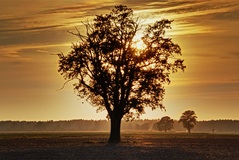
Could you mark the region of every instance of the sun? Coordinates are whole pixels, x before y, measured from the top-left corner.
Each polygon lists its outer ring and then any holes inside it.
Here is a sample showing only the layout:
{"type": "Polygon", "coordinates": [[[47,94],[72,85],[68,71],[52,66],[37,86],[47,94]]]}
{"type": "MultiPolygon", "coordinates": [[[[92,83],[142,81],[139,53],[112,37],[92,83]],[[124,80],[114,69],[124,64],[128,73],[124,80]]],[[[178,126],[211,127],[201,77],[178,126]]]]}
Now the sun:
{"type": "Polygon", "coordinates": [[[133,47],[137,49],[138,50],[143,50],[147,47],[146,46],[142,40],[143,39],[141,39],[143,35],[139,33],[135,35],[133,39],[133,43],[134,41],[133,46],[133,47]]]}

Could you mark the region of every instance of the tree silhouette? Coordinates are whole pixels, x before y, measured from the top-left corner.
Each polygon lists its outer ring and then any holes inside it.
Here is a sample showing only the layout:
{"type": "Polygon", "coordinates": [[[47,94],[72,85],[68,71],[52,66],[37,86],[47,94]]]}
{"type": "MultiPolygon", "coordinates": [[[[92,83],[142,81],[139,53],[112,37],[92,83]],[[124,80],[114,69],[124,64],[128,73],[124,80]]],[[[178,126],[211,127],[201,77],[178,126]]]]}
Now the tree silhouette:
{"type": "Polygon", "coordinates": [[[122,5],[116,7],[108,14],[102,15],[98,15],[94,18],[93,23],[86,23],[86,36],[79,33],[75,34],[79,37],[79,44],[74,44],[70,53],[66,55],[59,54],[59,71],[67,81],[75,79],[78,80],[74,87],[80,97],[85,99],[93,105],[98,107],[97,111],[107,110],[109,119],[111,120],[111,129],[109,142],[120,143],[120,130],[121,120],[123,117],[128,120],[136,118],[145,112],[145,107],[150,107],[153,109],[159,108],[164,109],[162,102],[165,92],[164,85],[170,83],[169,74],[184,69],[183,61],[176,56],[181,56],[181,51],[180,46],[172,42],[171,38],[165,37],[165,30],[170,28],[171,21],[165,19],[156,22],[152,25],[150,25],[144,30],[144,34],[141,39],[145,47],[141,49],[136,48],[134,39],[141,27],[139,19],[134,17],[132,9],[122,5]]]}
{"type": "Polygon", "coordinates": [[[160,122],[156,122],[157,129],[160,131],[165,131],[166,132],[172,129],[173,129],[174,122],[175,121],[168,116],[164,116],[166,117],[162,117],[159,121],[160,122]]]}
{"type": "Polygon", "coordinates": [[[189,133],[191,133],[191,129],[193,129],[196,124],[197,120],[196,120],[197,118],[196,113],[194,111],[188,110],[184,112],[180,118],[181,119],[178,121],[183,123],[183,127],[187,129],[189,133]]]}

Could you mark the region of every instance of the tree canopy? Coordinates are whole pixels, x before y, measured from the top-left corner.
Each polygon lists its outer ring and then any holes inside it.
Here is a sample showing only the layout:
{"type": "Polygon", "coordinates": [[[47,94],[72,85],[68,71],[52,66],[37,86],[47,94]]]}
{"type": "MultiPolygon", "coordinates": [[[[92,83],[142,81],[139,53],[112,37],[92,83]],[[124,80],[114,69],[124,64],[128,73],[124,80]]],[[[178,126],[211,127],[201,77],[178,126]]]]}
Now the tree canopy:
{"type": "Polygon", "coordinates": [[[189,133],[191,133],[191,129],[193,129],[196,124],[197,120],[196,121],[197,117],[195,112],[191,110],[186,110],[188,111],[183,112],[181,117],[180,118],[179,122],[182,122],[183,123],[183,127],[187,129],[189,133]]]}
{"type": "Polygon", "coordinates": [[[166,116],[162,117],[158,122],[157,121],[155,125],[156,127],[154,128],[160,131],[165,131],[166,132],[171,130],[172,128],[173,130],[174,120],[172,119],[168,116],[166,116]]]}
{"type": "MultiPolygon", "coordinates": [[[[141,40],[145,47],[141,49],[137,48],[135,44],[134,38],[142,27],[139,18],[133,16],[133,10],[125,6],[121,5],[116,7],[108,14],[98,15],[94,18],[93,23],[88,23],[84,24],[86,28],[86,36],[80,33],[76,33],[80,41],[72,46],[71,52],[66,55],[59,53],[59,72],[63,75],[66,80],[71,80],[76,79],[78,82],[74,84],[74,88],[80,97],[85,99],[93,105],[98,107],[97,111],[107,110],[108,116],[111,120],[111,132],[119,132],[120,128],[114,126],[120,126],[120,122],[123,117],[129,120],[139,116],[145,112],[145,108],[149,107],[153,109],[159,108],[163,109],[164,107],[162,103],[165,93],[164,85],[170,83],[169,74],[180,70],[184,70],[183,60],[177,57],[181,56],[181,50],[178,44],[173,43],[171,38],[165,37],[165,31],[170,28],[172,21],[165,19],[156,22],[152,25],[148,25],[144,31],[141,40]]],[[[119,134],[117,138],[113,138],[109,140],[119,139],[119,134]]]]}

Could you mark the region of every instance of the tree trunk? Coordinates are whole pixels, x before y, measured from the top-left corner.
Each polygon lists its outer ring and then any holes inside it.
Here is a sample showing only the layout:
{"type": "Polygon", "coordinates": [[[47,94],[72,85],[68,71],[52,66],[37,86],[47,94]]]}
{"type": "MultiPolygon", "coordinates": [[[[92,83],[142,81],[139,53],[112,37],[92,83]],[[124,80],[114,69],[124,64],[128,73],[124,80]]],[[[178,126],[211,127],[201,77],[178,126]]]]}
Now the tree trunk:
{"type": "Polygon", "coordinates": [[[121,118],[114,116],[115,117],[111,117],[111,126],[110,137],[108,141],[108,143],[120,143],[121,139],[120,138],[120,132],[121,122],[121,118]]]}

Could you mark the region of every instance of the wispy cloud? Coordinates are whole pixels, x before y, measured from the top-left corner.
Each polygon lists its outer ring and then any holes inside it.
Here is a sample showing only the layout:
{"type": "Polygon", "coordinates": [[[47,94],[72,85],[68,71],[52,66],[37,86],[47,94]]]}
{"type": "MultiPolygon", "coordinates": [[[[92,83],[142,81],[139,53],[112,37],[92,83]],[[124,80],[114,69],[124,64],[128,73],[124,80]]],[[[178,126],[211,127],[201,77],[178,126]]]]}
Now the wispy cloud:
{"type": "Polygon", "coordinates": [[[28,9],[19,14],[21,16],[3,16],[0,21],[3,25],[0,26],[0,33],[11,32],[27,32],[58,28],[65,28],[70,27],[77,24],[81,21],[83,21],[90,17],[103,13],[110,11],[114,6],[120,3],[127,4],[135,10],[136,15],[146,19],[146,23],[151,23],[159,19],[159,15],[161,15],[161,18],[166,18],[173,19],[178,22],[182,24],[182,22],[189,28],[179,32],[186,34],[185,31],[190,29],[192,29],[191,32],[198,33],[208,31],[208,28],[204,29],[200,26],[196,29],[198,23],[197,19],[192,18],[197,17],[214,14],[224,14],[230,12],[236,12],[232,15],[236,15],[237,11],[234,11],[237,6],[234,1],[229,1],[225,2],[212,0],[213,1],[175,1],[173,0],[169,1],[165,0],[157,1],[150,0],[132,1],[120,1],[120,0],[113,2],[105,0],[106,1],[93,2],[83,1],[76,3],[77,2],[72,3],[68,0],[69,2],[65,1],[67,5],[63,7],[62,3],[57,2],[55,5],[51,4],[47,8],[47,1],[43,1],[42,4],[36,3],[43,7],[36,8],[36,5],[32,4],[27,4],[36,10],[28,9]]]}
{"type": "MultiPolygon", "coordinates": [[[[99,13],[108,13],[113,6],[120,3],[129,5],[131,7],[135,10],[135,15],[145,19],[145,25],[150,24],[162,18],[174,19],[175,21],[172,25],[173,30],[168,31],[171,36],[178,36],[200,34],[204,33],[217,32],[222,31],[215,28],[214,22],[210,21],[211,20],[237,18],[239,10],[237,2],[233,0],[225,1],[227,2],[214,0],[208,1],[204,0],[194,1],[186,1],[182,0],[178,1],[174,0],[166,0],[156,1],[152,0],[128,1],[120,0],[113,2],[107,0],[96,2],[80,1],[82,2],[72,2],[68,0],[64,4],[68,5],[62,5],[63,3],[57,2],[56,4],[51,4],[47,7],[48,2],[44,0],[41,4],[37,2],[29,4],[32,8],[21,12],[18,16],[2,16],[0,19],[1,24],[0,28],[0,32],[2,35],[0,39],[0,44],[9,45],[13,48],[5,47],[5,52],[1,53],[12,53],[10,54],[4,54],[10,56],[16,56],[16,54],[12,54],[28,48],[36,44],[36,41],[40,42],[43,47],[48,42],[54,42],[50,39],[55,39],[54,43],[62,44],[62,39],[65,39],[63,34],[56,35],[56,30],[66,31],[76,26],[78,26],[80,21],[86,21],[88,17],[92,17],[99,13]],[[57,37],[50,37],[44,40],[45,41],[39,40],[47,36],[51,32],[57,37]],[[15,41],[15,45],[11,45],[14,38],[23,40],[20,41],[15,41]],[[35,31],[38,34],[34,34],[35,31]],[[36,6],[37,3],[39,7],[36,6]]],[[[195,53],[194,56],[198,55],[202,53],[195,53]]],[[[10,0],[9,4],[14,2],[11,0],[10,0]]]]}
{"type": "MultiPolygon", "coordinates": [[[[161,3],[163,2],[155,3],[153,2],[148,4],[148,6],[144,7],[138,7],[136,13],[141,17],[145,19],[148,24],[152,23],[156,20],[159,20],[163,18],[172,19],[176,21],[177,27],[173,29],[176,30],[174,34],[194,34],[211,32],[214,29],[214,33],[217,30],[209,26],[214,26],[212,21],[217,17],[219,18],[223,16],[221,15],[230,15],[232,18],[236,18],[236,16],[239,10],[239,3],[233,0],[225,1],[218,1],[214,0],[208,1],[200,0],[202,1],[172,1],[161,3]]],[[[228,16],[228,20],[230,17],[228,16]]]]}
{"type": "Polygon", "coordinates": [[[21,31],[25,32],[32,31],[38,31],[45,30],[49,29],[58,28],[64,27],[64,25],[51,25],[49,26],[44,26],[34,27],[24,28],[10,29],[4,29],[0,30],[0,33],[16,32],[20,32],[21,31]]]}
{"type": "Polygon", "coordinates": [[[91,10],[95,10],[96,8],[101,7],[100,5],[96,3],[97,4],[92,4],[82,3],[80,4],[79,4],[68,6],[61,7],[49,9],[43,10],[43,11],[39,13],[42,14],[49,14],[47,15],[54,14],[84,14],[91,11],[91,10]]]}
{"type": "Polygon", "coordinates": [[[11,45],[3,47],[0,47],[0,63],[1,61],[4,62],[29,62],[34,60],[37,55],[36,55],[37,53],[44,54],[48,54],[48,55],[52,54],[57,53],[57,50],[60,54],[60,52],[58,49],[62,47],[65,48],[67,47],[70,48],[70,44],[66,43],[62,44],[41,44],[23,45],[11,45]],[[26,53],[28,53],[31,52],[31,54],[27,56],[26,57],[26,53]],[[52,52],[49,50],[53,48],[52,52]]]}
{"type": "Polygon", "coordinates": [[[204,79],[206,80],[192,80],[188,79],[188,78],[178,82],[179,79],[171,79],[175,81],[175,83],[173,83],[169,86],[167,86],[167,90],[172,97],[177,98],[185,98],[189,99],[193,97],[195,97],[203,99],[213,98],[214,99],[229,99],[227,98],[233,99],[237,99],[237,98],[239,94],[239,81],[238,79],[210,80],[204,79]],[[184,90],[183,92],[181,91],[184,90]]]}

